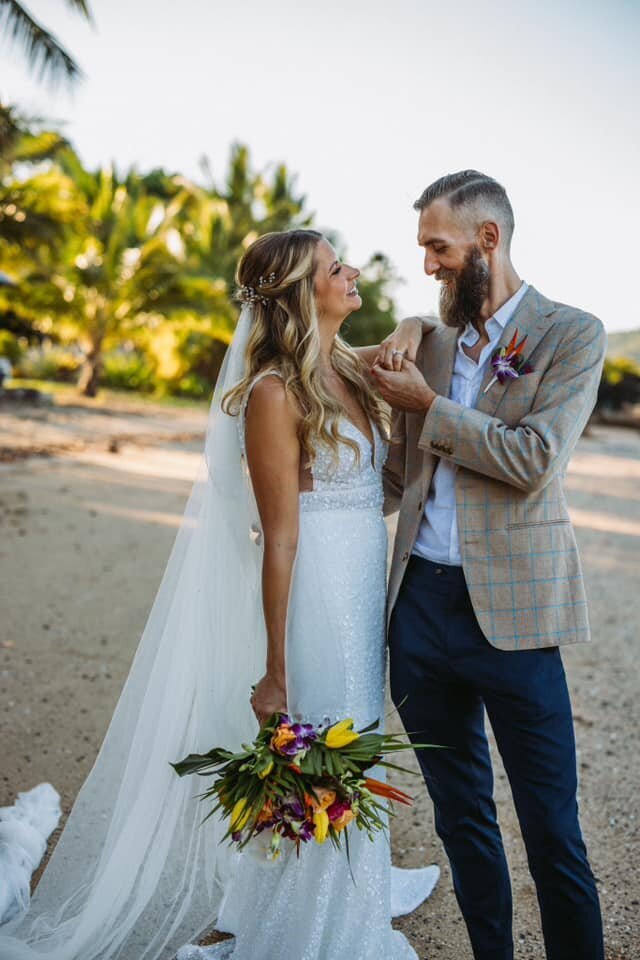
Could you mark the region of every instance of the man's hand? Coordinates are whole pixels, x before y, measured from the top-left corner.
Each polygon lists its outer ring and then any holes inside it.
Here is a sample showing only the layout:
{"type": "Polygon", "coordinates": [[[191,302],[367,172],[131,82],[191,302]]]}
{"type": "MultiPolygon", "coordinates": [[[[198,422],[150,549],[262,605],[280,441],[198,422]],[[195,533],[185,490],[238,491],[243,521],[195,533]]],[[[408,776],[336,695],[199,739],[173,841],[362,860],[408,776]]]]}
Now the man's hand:
{"type": "Polygon", "coordinates": [[[406,411],[427,411],[436,395],[426,382],[423,376],[414,363],[403,358],[401,370],[386,370],[380,364],[376,364],[372,367],[371,372],[384,400],[395,409],[406,411]]]}
{"type": "Polygon", "coordinates": [[[421,317],[410,317],[402,320],[394,331],[382,341],[373,364],[378,364],[386,369],[400,371],[402,367],[402,362],[404,357],[413,362],[416,358],[418,348],[423,337],[423,323],[421,317]]]}

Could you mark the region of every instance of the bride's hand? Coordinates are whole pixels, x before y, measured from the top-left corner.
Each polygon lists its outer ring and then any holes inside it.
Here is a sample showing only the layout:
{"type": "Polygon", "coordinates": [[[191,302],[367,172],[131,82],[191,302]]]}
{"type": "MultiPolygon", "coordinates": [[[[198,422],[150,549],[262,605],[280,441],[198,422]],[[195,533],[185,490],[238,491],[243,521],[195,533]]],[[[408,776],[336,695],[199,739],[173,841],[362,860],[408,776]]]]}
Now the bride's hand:
{"type": "Polygon", "coordinates": [[[251,704],[260,726],[274,713],[287,713],[286,684],[283,679],[265,674],[255,687],[251,697],[251,704]]]}
{"type": "Polygon", "coordinates": [[[403,319],[392,333],[382,341],[373,365],[379,365],[386,369],[393,370],[401,370],[403,357],[415,363],[417,351],[423,336],[423,319],[417,315],[403,319]]]}

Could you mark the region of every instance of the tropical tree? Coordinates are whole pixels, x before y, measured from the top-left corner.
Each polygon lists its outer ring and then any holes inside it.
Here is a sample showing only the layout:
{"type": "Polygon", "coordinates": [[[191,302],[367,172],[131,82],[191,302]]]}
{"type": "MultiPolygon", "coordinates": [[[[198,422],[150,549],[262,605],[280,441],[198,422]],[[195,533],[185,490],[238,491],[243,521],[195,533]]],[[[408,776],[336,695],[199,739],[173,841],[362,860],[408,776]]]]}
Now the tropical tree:
{"type": "Polygon", "coordinates": [[[205,396],[211,391],[237,321],[238,311],[233,301],[234,280],[237,264],[246,247],[261,233],[309,225],[312,217],[305,209],[306,198],[296,192],[295,181],[283,163],[268,171],[255,171],[252,167],[248,147],[235,143],[231,149],[226,176],[219,185],[214,178],[207,160],[202,161],[205,185],[180,180],[186,190],[177,220],[185,246],[184,264],[172,293],[180,288],[186,305],[183,315],[166,320],[152,337],[151,348],[158,355],[160,343],[166,347],[158,358],[167,376],[173,371],[174,378],[180,377],[190,392],[205,396]],[[199,312],[195,317],[189,314],[188,303],[200,298],[203,290],[211,290],[213,285],[220,299],[208,316],[199,312]]]}
{"type": "Polygon", "coordinates": [[[46,273],[56,258],[65,232],[83,210],[78,204],[73,183],[49,162],[67,145],[61,134],[24,119],[9,105],[0,103],[0,269],[6,276],[6,282],[0,286],[0,327],[31,340],[41,339],[42,332],[38,328],[38,315],[29,310],[26,302],[18,296],[7,297],[6,285],[14,287],[33,275],[46,273]],[[19,168],[22,176],[13,175],[19,168]]]}
{"type": "MultiPolygon", "coordinates": [[[[74,59],[64,48],[51,31],[33,18],[24,5],[16,0],[0,0],[0,29],[4,28],[12,40],[21,46],[27,57],[29,66],[41,80],[48,79],[54,83],[63,78],[72,83],[82,77],[82,72],[74,59]]],[[[90,23],[92,19],[87,0],[65,0],[68,7],[82,15],[90,23]]]]}
{"type": "MultiPolygon", "coordinates": [[[[69,145],[49,131],[30,130],[8,110],[10,133],[5,154],[10,172],[0,180],[0,268],[17,284],[0,288],[0,326],[31,339],[46,337],[80,351],[83,357],[79,386],[85,395],[96,395],[106,357],[108,380],[149,389],[155,384],[169,391],[205,396],[211,391],[239,313],[233,297],[235,268],[246,247],[262,232],[310,225],[312,218],[285,164],[263,171],[254,171],[246,145],[233,145],[226,175],[218,185],[204,163],[204,186],[157,168],[143,175],[132,169],[122,176],[110,167],[87,171],[69,145]]],[[[397,278],[386,256],[375,254],[364,269],[359,283],[365,306],[346,326],[346,337],[356,345],[384,337],[395,323],[392,290],[397,278]]]]}
{"type": "Polygon", "coordinates": [[[68,146],[68,142],[59,132],[48,129],[39,121],[23,117],[14,106],[0,102],[0,179],[10,176],[15,164],[34,164],[54,159],[57,152],[68,146]]]}
{"type": "Polygon", "coordinates": [[[184,232],[191,263],[195,270],[220,278],[231,288],[233,284],[237,264],[247,246],[262,233],[311,225],[312,217],[305,209],[306,197],[296,193],[295,181],[284,164],[279,164],[270,172],[252,171],[249,149],[246,145],[236,143],[231,146],[227,175],[219,185],[212,175],[209,161],[203,158],[202,167],[206,182],[201,186],[189,184],[190,200],[183,208],[184,232]]]}
{"type": "Polygon", "coordinates": [[[169,199],[161,199],[147,188],[144,178],[132,171],[122,179],[109,167],[94,171],[85,170],[76,154],[69,148],[58,155],[55,167],[37,176],[66,186],[74,209],[73,223],[67,225],[53,257],[47,263],[45,256],[32,272],[23,277],[18,287],[5,293],[5,297],[42,327],[54,330],[59,339],[74,341],[82,345],[85,358],[78,387],[85,395],[94,396],[97,390],[105,347],[133,334],[153,316],[166,316],[187,307],[194,312],[211,309],[219,295],[214,286],[200,290],[199,300],[182,290],[181,274],[184,258],[184,245],[174,223],[185,193],[174,179],[169,199]]]}

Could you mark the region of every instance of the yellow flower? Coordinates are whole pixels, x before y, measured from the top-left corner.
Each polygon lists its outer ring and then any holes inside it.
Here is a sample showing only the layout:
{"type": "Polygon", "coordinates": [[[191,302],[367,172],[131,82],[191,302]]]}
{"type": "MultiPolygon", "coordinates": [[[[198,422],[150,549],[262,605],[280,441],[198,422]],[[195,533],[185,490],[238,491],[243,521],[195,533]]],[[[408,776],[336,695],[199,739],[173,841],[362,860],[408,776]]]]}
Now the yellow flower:
{"type": "Polygon", "coordinates": [[[315,826],[315,839],[319,844],[323,844],[327,838],[329,826],[329,818],[327,812],[323,809],[317,809],[313,815],[313,819],[315,826]]]}
{"type": "Polygon", "coordinates": [[[245,809],[247,806],[247,798],[240,798],[235,804],[232,811],[230,819],[230,825],[233,831],[238,831],[242,830],[248,821],[251,812],[251,808],[245,809]]]}
{"type": "Polygon", "coordinates": [[[333,749],[337,749],[346,746],[359,738],[359,734],[353,730],[353,718],[348,718],[334,725],[327,731],[325,743],[328,748],[333,749]]]}
{"type": "Polygon", "coordinates": [[[272,772],[274,766],[274,762],[271,758],[267,763],[262,769],[258,771],[259,778],[264,779],[272,772]]]}

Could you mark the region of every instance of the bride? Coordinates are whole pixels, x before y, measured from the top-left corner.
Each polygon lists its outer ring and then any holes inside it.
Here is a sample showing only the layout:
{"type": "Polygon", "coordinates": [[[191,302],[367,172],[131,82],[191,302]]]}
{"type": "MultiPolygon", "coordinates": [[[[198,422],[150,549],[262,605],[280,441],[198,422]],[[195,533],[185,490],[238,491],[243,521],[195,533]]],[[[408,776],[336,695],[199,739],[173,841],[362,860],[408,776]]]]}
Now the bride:
{"type": "MultiPolygon", "coordinates": [[[[362,304],[357,289],[358,270],[342,263],[328,241],[314,230],[297,230],[262,236],[248,248],[238,268],[242,313],[215,390],[202,468],[129,675],[95,765],[84,784],[27,912],[0,927],[1,960],[166,960],[232,956],[234,960],[400,960],[417,957],[404,935],[391,927],[391,917],[411,912],[431,893],[438,869],[392,870],[388,838],[350,830],[350,861],[331,845],[307,844],[298,858],[290,851],[273,864],[218,844],[226,828],[216,817],[200,824],[205,812],[196,797],[202,781],[177,778],[169,762],[216,745],[235,749],[255,736],[258,722],[278,710],[312,723],[353,717],[356,729],[384,716],[386,533],[382,512],[382,467],[386,454],[386,415],[366,376],[379,348],[350,349],[338,335],[342,321],[362,304]],[[213,926],[234,937],[208,947],[183,946],[213,926]]],[[[405,341],[416,335],[415,323],[407,325],[405,341]]]]}

